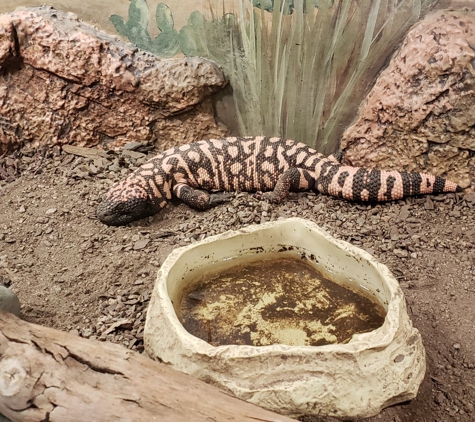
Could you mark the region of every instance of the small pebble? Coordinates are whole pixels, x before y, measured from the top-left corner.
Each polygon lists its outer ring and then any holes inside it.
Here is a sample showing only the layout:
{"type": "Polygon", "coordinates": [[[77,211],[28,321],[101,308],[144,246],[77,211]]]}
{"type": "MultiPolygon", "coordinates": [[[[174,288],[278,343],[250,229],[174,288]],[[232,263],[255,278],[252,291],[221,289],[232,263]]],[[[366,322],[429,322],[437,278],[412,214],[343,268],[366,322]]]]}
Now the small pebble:
{"type": "Polygon", "coordinates": [[[397,257],[404,258],[408,257],[409,254],[408,253],[406,250],[396,249],[394,249],[393,252],[397,257]]]}
{"type": "Polygon", "coordinates": [[[139,240],[134,244],[133,249],[136,250],[140,250],[145,248],[148,244],[150,240],[148,239],[141,239],[143,240],[139,240]]]}

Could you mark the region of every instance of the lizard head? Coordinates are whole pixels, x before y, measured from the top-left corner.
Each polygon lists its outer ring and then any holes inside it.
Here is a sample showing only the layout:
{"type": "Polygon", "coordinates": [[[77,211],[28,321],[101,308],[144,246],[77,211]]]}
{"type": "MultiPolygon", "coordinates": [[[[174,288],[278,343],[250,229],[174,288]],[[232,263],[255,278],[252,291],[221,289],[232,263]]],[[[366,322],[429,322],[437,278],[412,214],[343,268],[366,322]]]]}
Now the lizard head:
{"type": "Polygon", "coordinates": [[[146,190],[138,184],[132,184],[126,179],[113,185],[107,193],[105,197],[96,210],[96,217],[104,224],[112,226],[118,226],[125,225],[131,222],[147,217],[156,213],[150,201],[146,190]]]}

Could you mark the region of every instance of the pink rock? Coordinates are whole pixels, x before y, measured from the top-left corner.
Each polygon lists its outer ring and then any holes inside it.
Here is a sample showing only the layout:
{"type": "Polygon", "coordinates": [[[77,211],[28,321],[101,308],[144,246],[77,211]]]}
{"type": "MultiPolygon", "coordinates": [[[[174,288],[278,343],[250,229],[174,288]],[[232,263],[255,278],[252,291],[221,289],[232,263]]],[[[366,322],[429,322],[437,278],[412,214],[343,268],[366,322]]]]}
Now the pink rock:
{"type": "Polygon", "coordinates": [[[0,66],[2,66],[6,63],[16,55],[14,37],[13,24],[10,16],[4,15],[0,15],[0,66]]]}
{"type": "Polygon", "coordinates": [[[180,58],[163,60],[79,21],[75,15],[58,11],[49,7],[19,8],[13,13],[0,16],[0,71],[4,74],[0,84],[0,152],[25,145],[35,147],[40,145],[73,144],[81,146],[101,146],[108,149],[118,147],[128,142],[156,143],[167,146],[170,140],[189,142],[201,138],[226,135],[226,129],[216,123],[210,101],[210,96],[224,87],[228,81],[215,63],[198,58],[180,58]],[[175,124],[178,117],[180,124],[175,124]]]}
{"type": "Polygon", "coordinates": [[[475,12],[441,10],[428,16],[416,25],[407,35],[400,49],[380,76],[360,109],[355,123],[346,130],[341,143],[345,160],[353,165],[428,172],[447,177],[465,188],[475,188],[475,103],[475,12]]]}

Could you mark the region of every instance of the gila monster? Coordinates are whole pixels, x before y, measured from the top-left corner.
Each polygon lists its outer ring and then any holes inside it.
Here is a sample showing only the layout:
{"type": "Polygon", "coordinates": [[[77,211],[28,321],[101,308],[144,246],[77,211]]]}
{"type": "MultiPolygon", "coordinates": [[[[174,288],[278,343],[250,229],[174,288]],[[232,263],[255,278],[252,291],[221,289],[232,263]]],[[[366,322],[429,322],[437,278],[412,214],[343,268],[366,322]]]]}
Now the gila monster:
{"type": "Polygon", "coordinates": [[[359,168],[340,164],[335,156],[326,157],[304,144],[278,138],[257,137],[213,139],[180,146],[168,150],[151,159],[127,177],[113,185],[96,211],[97,219],[108,225],[122,225],[158,213],[174,195],[193,208],[204,210],[230,199],[230,194],[210,194],[204,191],[239,191],[256,192],[257,198],[273,202],[280,202],[285,199],[290,191],[312,190],[353,201],[377,202],[394,200],[421,194],[434,194],[444,192],[458,192],[462,190],[458,185],[441,177],[421,173],[359,168]]]}

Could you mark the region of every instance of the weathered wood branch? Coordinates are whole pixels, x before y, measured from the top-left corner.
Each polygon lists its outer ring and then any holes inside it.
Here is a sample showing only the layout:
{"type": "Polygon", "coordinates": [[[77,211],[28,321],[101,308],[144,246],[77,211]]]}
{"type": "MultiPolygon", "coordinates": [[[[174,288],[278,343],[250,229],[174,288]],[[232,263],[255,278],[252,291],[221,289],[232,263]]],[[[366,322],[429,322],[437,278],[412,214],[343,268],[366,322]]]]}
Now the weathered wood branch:
{"type": "Polygon", "coordinates": [[[243,401],[185,374],[175,371],[166,365],[153,361],[142,355],[115,344],[83,339],[74,335],[23,321],[10,314],[0,311],[0,413],[15,421],[112,421],[157,421],[164,422],[197,421],[261,421],[288,422],[292,420],[243,401]]]}

